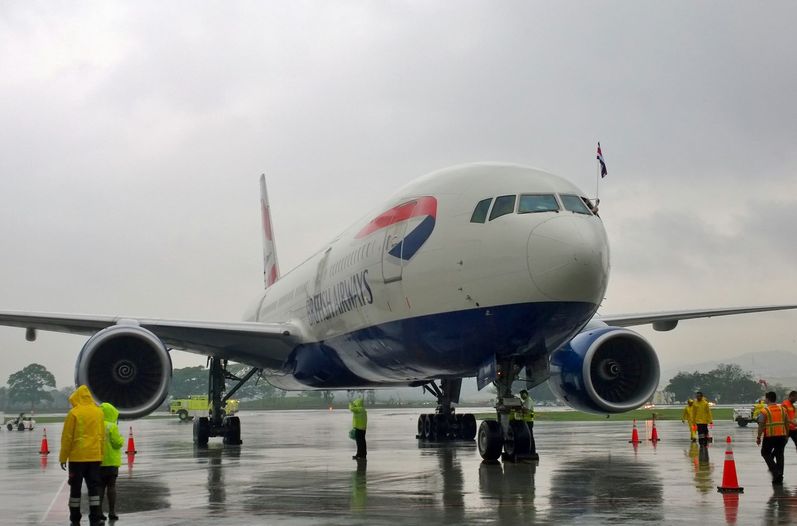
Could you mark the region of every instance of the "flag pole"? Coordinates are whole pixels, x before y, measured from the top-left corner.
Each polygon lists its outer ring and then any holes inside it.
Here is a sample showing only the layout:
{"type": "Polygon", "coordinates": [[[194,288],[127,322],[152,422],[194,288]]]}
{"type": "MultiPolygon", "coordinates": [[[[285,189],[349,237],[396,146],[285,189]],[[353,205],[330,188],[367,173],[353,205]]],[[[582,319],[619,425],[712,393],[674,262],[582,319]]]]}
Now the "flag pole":
{"type": "MultiPolygon", "coordinates": [[[[596,200],[596,202],[599,197],[599,190],[600,174],[601,168],[599,160],[597,163],[596,161],[596,197],[595,195],[596,200]]],[[[598,145],[600,144],[598,140],[598,145]]]]}

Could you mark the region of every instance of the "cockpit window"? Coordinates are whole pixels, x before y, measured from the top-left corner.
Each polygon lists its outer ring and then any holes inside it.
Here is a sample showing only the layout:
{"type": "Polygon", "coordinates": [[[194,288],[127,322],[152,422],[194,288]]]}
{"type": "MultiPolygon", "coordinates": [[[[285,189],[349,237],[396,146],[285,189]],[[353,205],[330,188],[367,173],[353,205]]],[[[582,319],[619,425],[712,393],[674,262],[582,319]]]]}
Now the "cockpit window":
{"type": "Polygon", "coordinates": [[[470,220],[471,223],[484,223],[487,217],[492,198],[488,198],[478,202],[474,210],[470,220]]]}
{"type": "Polygon", "coordinates": [[[510,214],[514,212],[516,196],[514,195],[497,196],[489,218],[491,221],[503,215],[510,214]]]}
{"type": "Polygon", "coordinates": [[[540,212],[555,211],[559,211],[559,205],[554,195],[550,194],[543,194],[539,195],[521,195],[519,201],[518,210],[518,214],[533,213],[540,212]]]}
{"type": "Polygon", "coordinates": [[[583,201],[581,197],[574,195],[560,195],[563,204],[566,210],[576,213],[580,214],[591,215],[589,210],[583,201]]]}

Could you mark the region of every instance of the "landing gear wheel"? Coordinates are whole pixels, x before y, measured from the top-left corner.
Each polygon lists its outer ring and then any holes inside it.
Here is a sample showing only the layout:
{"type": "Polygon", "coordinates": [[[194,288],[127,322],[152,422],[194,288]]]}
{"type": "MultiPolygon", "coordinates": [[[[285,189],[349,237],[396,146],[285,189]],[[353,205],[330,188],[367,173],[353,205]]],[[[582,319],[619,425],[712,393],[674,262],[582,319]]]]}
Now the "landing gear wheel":
{"type": "Polygon", "coordinates": [[[240,422],[239,417],[226,417],[224,420],[224,426],[226,429],[226,433],[223,439],[223,443],[226,445],[238,445],[242,444],[240,437],[240,422]]]}
{"type": "Polygon", "coordinates": [[[208,445],[210,430],[210,423],[208,417],[201,417],[196,419],[195,420],[193,426],[193,436],[194,444],[201,447],[204,447],[208,445]]]}
{"type": "Polygon", "coordinates": [[[461,421],[460,426],[460,437],[464,440],[474,440],[477,431],[476,420],[473,414],[464,414],[461,421]]]}
{"type": "Polygon", "coordinates": [[[518,456],[528,455],[530,451],[531,441],[531,435],[528,427],[526,423],[522,421],[512,420],[509,424],[503,446],[505,453],[514,460],[518,456]]]}
{"type": "Polygon", "coordinates": [[[180,421],[183,422],[187,421],[189,417],[188,412],[184,409],[182,409],[177,412],[177,415],[180,421]]]}
{"type": "Polygon", "coordinates": [[[434,439],[443,441],[448,438],[449,428],[449,424],[448,419],[446,415],[438,414],[433,415],[434,423],[434,430],[435,434],[434,439]]]}
{"type": "Polygon", "coordinates": [[[425,432],[425,425],[426,415],[421,414],[418,418],[417,427],[417,439],[423,439],[427,438],[425,432]]]}
{"type": "Polygon", "coordinates": [[[495,461],[500,457],[503,445],[503,441],[500,424],[496,421],[486,420],[481,423],[478,432],[478,447],[480,455],[484,460],[495,461]]]}
{"type": "Polygon", "coordinates": [[[433,422],[432,415],[428,414],[423,415],[424,421],[424,427],[423,438],[429,440],[433,440],[433,422]]]}

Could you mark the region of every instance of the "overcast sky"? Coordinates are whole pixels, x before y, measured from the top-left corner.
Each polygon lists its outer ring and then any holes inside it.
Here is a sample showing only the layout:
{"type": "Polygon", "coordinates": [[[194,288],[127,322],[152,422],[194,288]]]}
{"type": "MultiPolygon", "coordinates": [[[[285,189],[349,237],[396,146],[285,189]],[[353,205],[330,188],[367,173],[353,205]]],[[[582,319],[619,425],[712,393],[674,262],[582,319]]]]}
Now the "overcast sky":
{"type": "MultiPolygon", "coordinates": [[[[612,274],[602,312],[609,313],[797,302],[797,52],[797,4],[790,2],[556,2],[468,1],[430,2],[19,2],[0,3],[0,309],[153,316],[186,319],[237,320],[263,287],[257,175],[267,172],[281,270],[295,266],[401,184],[432,170],[469,161],[505,161],[540,167],[571,180],[591,195],[595,195],[595,142],[601,140],[609,174],[600,186],[601,210],[612,248],[612,274]]],[[[663,365],[693,363],[754,350],[797,350],[797,311],[687,322],[668,334],[641,329],[657,349],[663,365]]],[[[25,342],[23,329],[0,328],[0,380],[33,361],[53,370],[59,386],[71,384],[75,358],[85,338],[43,332],[34,344],[25,342]]],[[[175,352],[175,366],[204,363],[204,358],[175,352]]]]}

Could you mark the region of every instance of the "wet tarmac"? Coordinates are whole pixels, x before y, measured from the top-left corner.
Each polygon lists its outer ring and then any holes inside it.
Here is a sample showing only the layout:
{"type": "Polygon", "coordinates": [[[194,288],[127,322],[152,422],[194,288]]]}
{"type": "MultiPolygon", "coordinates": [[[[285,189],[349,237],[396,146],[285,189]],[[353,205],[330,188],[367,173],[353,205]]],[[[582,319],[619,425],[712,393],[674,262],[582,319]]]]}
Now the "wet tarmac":
{"type": "MultiPolygon", "coordinates": [[[[773,487],[754,440],[754,428],[740,428],[730,422],[717,424],[712,431],[718,441],[702,455],[689,441],[687,427],[677,422],[661,422],[657,425],[661,440],[655,448],[647,439],[636,449],[628,442],[632,430],[629,422],[537,423],[535,435],[541,460],[530,464],[483,464],[474,443],[424,448],[413,438],[419,409],[369,410],[368,462],[351,460],[355,443],[347,438],[351,418],[346,411],[242,412],[243,447],[225,447],[215,438],[207,449],[193,448],[191,425],[168,419],[133,421],[137,452],[132,464],[121,466],[118,484],[120,524],[191,525],[296,524],[607,524],[797,524],[797,453],[792,442],[786,452],[785,486],[773,487]],[[715,487],[721,485],[726,435],[732,435],[739,480],[745,491],[742,495],[722,496],[715,487]]],[[[43,461],[38,453],[42,435],[42,425],[32,432],[0,431],[0,524],[68,524],[66,474],[59,469],[57,454],[61,425],[48,425],[48,436],[52,454],[43,461]]],[[[650,436],[643,422],[639,434],[650,436]]]]}

